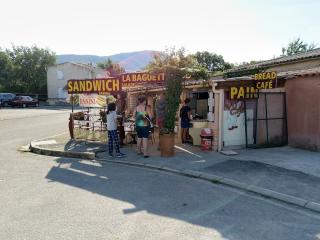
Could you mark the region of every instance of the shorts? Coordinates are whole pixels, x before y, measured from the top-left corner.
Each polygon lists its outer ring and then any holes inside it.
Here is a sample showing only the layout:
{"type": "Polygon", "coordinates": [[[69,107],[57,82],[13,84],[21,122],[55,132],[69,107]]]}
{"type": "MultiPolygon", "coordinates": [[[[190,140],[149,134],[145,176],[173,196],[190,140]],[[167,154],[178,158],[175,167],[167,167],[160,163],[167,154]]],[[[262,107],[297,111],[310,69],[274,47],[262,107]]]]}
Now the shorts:
{"type": "Polygon", "coordinates": [[[150,127],[148,126],[137,126],[136,129],[137,134],[138,138],[148,138],[149,136],[150,131],[150,127]]]}
{"type": "Polygon", "coordinates": [[[181,120],[181,128],[190,128],[190,121],[188,120],[181,120]]]}

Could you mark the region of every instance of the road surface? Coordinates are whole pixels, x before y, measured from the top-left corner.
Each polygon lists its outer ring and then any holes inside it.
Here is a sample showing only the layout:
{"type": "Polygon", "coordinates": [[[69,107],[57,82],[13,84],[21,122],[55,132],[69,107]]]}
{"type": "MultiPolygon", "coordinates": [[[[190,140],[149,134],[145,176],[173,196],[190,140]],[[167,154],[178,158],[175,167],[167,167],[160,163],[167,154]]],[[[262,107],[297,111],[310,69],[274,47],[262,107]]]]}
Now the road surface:
{"type": "Polygon", "coordinates": [[[68,109],[22,109],[24,114],[16,110],[0,109],[0,115],[5,112],[6,117],[0,123],[0,239],[129,239],[219,239],[245,240],[278,239],[297,240],[320,239],[320,215],[278,202],[262,198],[218,185],[211,184],[203,181],[156,171],[96,162],[44,156],[18,152],[17,148],[33,139],[38,139],[67,131],[68,109]]]}

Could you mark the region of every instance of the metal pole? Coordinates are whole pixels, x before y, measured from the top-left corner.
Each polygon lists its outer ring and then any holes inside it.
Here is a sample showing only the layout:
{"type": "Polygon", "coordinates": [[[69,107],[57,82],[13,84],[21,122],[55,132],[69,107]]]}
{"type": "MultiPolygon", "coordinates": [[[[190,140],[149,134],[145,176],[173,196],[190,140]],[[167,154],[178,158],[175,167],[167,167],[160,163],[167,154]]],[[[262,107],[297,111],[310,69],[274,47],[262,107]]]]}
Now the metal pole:
{"type": "Polygon", "coordinates": [[[285,138],[286,136],[285,144],[288,144],[288,132],[287,117],[287,111],[286,102],[287,104],[286,99],[286,92],[283,93],[284,99],[284,121],[283,121],[285,125],[285,138]]]}
{"type": "Polygon", "coordinates": [[[257,145],[257,139],[258,123],[258,108],[259,94],[260,94],[258,91],[258,98],[254,99],[256,100],[256,107],[255,111],[256,109],[255,116],[255,131],[254,144],[257,145]]]}
{"type": "Polygon", "coordinates": [[[266,98],[267,93],[264,93],[265,97],[265,107],[266,121],[266,131],[267,143],[269,146],[269,142],[268,129],[269,131],[268,126],[268,115],[267,110],[268,112],[267,103],[267,96],[266,98]]]}
{"type": "Polygon", "coordinates": [[[246,99],[244,96],[244,107],[245,121],[245,134],[246,148],[248,148],[248,144],[247,129],[247,114],[246,110],[247,112],[246,103],[246,99]]]}
{"type": "Polygon", "coordinates": [[[71,94],[72,104],[72,114],[74,111],[74,101],[73,94],[71,94]]]}

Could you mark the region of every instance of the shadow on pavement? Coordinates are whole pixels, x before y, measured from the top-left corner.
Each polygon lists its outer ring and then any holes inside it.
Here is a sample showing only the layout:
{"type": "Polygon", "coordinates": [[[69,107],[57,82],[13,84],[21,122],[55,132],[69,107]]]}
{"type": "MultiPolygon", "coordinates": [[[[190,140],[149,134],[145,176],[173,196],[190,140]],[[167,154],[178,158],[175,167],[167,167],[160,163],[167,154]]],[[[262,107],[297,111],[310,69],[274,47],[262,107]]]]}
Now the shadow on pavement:
{"type": "Polygon", "coordinates": [[[315,239],[320,233],[320,218],[308,213],[303,213],[292,208],[284,208],[274,203],[265,201],[255,197],[215,185],[210,185],[201,181],[197,181],[193,179],[166,174],[155,171],[148,171],[141,169],[116,165],[70,159],[61,158],[57,159],[58,165],[52,168],[46,176],[47,180],[58,182],[110,198],[134,204],[133,208],[123,210],[123,214],[130,214],[142,211],[146,211],[151,214],[177,219],[218,231],[224,239],[303,239],[315,239]]]}
{"type": "Polygon", "coordinates": [[[320,178],[312,175],[297,171],[287,169],[259,162],[251,161],[232,160],[228,160],[223,162],[215,164],[202,170],[205,172],[212,173],[221,176],[240,181],[241,182],[261,187],[283,193],[317,202],[320,202],[320,178]]]}

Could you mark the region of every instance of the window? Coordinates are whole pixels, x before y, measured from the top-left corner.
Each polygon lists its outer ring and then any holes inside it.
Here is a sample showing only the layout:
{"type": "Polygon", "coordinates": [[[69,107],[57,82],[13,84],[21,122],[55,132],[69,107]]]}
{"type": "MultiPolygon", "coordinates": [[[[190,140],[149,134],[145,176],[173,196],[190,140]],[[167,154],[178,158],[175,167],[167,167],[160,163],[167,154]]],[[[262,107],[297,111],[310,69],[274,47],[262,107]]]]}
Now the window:
{"type": "Polygon", "coordinates": [[[58,70],[57,73],[57,79],[59,80],[63,80],[64,79],[64,75],[62,71],[60,70],[58,70]]]}

